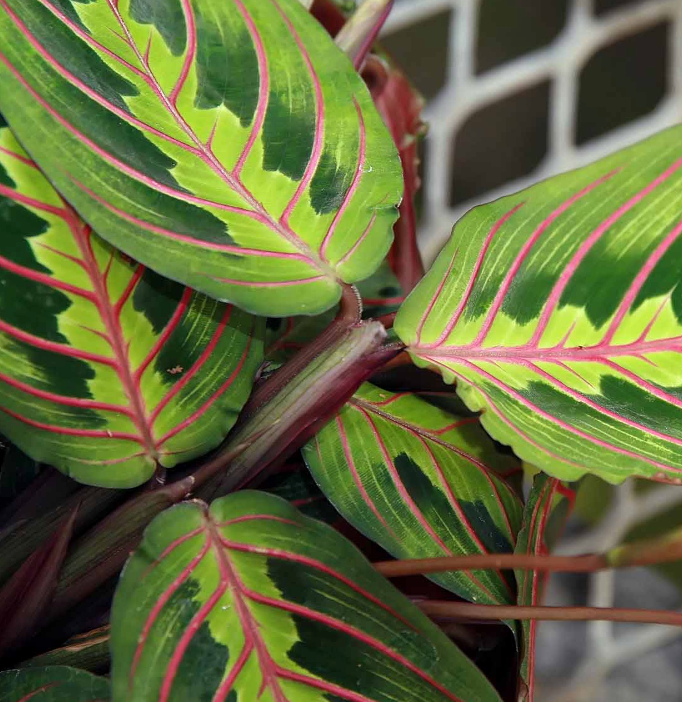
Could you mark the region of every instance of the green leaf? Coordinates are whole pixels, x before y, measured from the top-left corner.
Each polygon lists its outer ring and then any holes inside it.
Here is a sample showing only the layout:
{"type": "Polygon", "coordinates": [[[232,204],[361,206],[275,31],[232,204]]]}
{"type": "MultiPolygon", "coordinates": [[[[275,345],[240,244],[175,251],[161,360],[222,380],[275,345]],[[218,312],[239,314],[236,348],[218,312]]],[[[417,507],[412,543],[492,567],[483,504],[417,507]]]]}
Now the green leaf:
{"type": "Polygon", "coordinates": [[[0,702],[38,702],[106,702],[110,699],[109,684],[107,680],[77,669],[60,666],[34,668],[0,672],[0,702]]]}
{"type": "Polygon", "coordinates": [[[469,212],[454,228],[453,235],[424,281],[417,287],[398,314],[395,327],[417,364],[439,370],[447,382],[457,381],[459,393],[472,410],[484,410],[482,424],[495,439],[510,445],[522,459],[557,477],[571,481],[589,472],[615,483],[633,474],[682,483],[682,217],[682,128],[673,128],[583,169],[564,174],[469,212]]]}
{"type": "Polygon", "coordinates": [[[126,565],[115,598],[112,614],[113,696],[117,702],[185,702],[189,699],[218,701],[259,700],[266,702],[413,702],[438,701],[500,702],[500,698],[482,674],[425,615],[374,570],[355,547],[328,526],[299,514],[288,502],[264,493],[241,491],[216,501],[210,508],[199,502],[181,504],[164,512],[148,527],[143,543],[126,565]]]}
{"type": "MultiPolygon", "coordinates": [[[[479,425],[478,418],[461,419],[432,406],[410,393],[391,393],[365,383],[339,414],[303,450],[304,457],[314,477],[330,501],[353,526],[398,558],[422,558],[479,553],[500,553],[513,551],[521,519],[522,507],[518,498],[495,471],[514,469],[514,460],[498,453],[479,425]]],[[[500,571],[454,571],[428,576],[441,586],[469,600],[490,604],[509,604],[515,601],[515,593],[500,571]]]]}
{"type": "Polygon", "coordinates": [[[324,30],[297,0],[125,0],[82,3],[75,0],[6,1],[0,14],[0,107],[27,149],[70,202],[94,229],[118,248],[166,276],[261,315],[319,314],[340,299],[342,282],[352,283],[370,276],[388,251],[402,189],[401,167],[396,150],[361,78],[324,30]]]}
{"type": "Polygon", "coordinates": [[[125,257],[95,235],[57,193],[26,155],[7,128],[0,128],[0,218],[4,223],[0,246],[0,431],[35,460],[49,463],[83,483],[108,487],[133,487],[150,478],[157,462],[167,467],[205,453],[220,443],[234,423],[251,390],[253,378],[262,357],[261,320],[164,279],[125,257]]]}
{"type": "MultiPolygon", "coordinates": [[[[559,480],[540,474],[535,477],[532,488],[525,506],[523,525],[518,537],[515,553],[526,555],[543,555],[550,551],[563,528],[570,503],[569,492],[564,488],[559,480]]],[[[522,660],[520,670],[522,689],[519,702],[534,702],[534,672],[537,620],[525,620],[520,622],[523,640],[522,660]]],[[[515,570],[518,587],[518,606],[538,606],[541,601],[548,573],[528,570],[515,570]]]]}

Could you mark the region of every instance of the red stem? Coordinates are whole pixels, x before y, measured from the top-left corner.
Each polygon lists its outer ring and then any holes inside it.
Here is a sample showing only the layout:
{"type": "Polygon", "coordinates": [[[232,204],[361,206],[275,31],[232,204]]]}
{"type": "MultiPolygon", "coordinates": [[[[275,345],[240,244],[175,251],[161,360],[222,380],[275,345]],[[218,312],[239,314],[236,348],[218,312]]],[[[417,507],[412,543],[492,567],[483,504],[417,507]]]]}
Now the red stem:
{"type": "Polygon", "coordinates": [[[441,617],[450,617],[468,620],[502,620],[506,619],[519,620],[576,621],[610,621],[657,624],[675,626],[682,626],[682,613],[673,611],[659,610],[613,608],[583,607],[524,606],[504,605],[484,605],[445,601],[424,601],[415,603],[425,614],[441,617]]]}
{"type": "Polygon", "coordinates": [[[621,547],[607,554],[594,554],[578,556],[557,556],[522,554],[482,554],[424,559],[413,559],[379,562],[374,564],[375,569],[387,578],[461,570],[500,570],[509,569],[532,570],[550,572],[563,572],[586,573],[615,568],[647,566],[682,560],[682,541],[678,537],[672,542],[669,535],[659,540],[638,541],[621,547]]]}
{"type": "Polygon", "coordinates": [[[357,289],[351,285],[344,285],[338,314],[328,327],[317,337],[302,349],[253,392],[240,417],[240,424],[247,418],[251,416],[280,392],[295,377],[318,356],[326,350],[352,326],[361,322],[362,313],[362,301],[357,289]]]}

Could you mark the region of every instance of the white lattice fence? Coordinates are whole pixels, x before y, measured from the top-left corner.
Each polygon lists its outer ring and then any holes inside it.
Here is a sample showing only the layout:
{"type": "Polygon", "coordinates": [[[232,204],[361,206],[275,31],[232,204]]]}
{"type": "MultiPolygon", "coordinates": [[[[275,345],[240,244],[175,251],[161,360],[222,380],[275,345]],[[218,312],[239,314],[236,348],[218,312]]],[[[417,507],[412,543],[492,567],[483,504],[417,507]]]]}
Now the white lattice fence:
{"type": "MultiPolygon", "coordinates": [[[[594,10],[594,0],[569,0],[567,21],[562,31],[549,45],[476,75],[475,58],[479,14],[482,0],[399,0],[384,32],[388,35],[414,26],[432,16],[451,10],[445,86],[428,104],[425,115],[430,125],[427,162],[424,174],[424,196],[420,240],[427,262],[431,261],[445,241],[454,222],[470,207],[515,191],[541,179],[590,162],[682,120],[682,0],[634,0],[598,17],[594,10]],[[532,173],[455,206],[451,206],[454,148],[457,133],[466,120],[483,108],[547,79],[550,83],[548,148],[544,159],[532,173]],[[643,31],[664,21],[669,25],[669,40],[666,96],[649,114],[577,147],[576,143],[577,110],[580,72],[597,50],[629,35],[643,31]]],[[[673,644],[682,634],[681,630],[662,627],[629,628],[626,633],[609,623],[589,623],[578,637],[583,642],[572,674],[558,688],[547,678],[543,700],[554,702],[602,702],[613,697],[613,689],[604,684],[614,672],[625,675],[629,666],[649,652],[673,644]]],[[[661,487],[638,497],[629,483],[615,490],[615,498],[600,526],[584,536],[564,542],[560,550],[565,553],[600,551],[616,546],[633,525],[682,502],[682,494],[673,487],[661,487]]],[[[593,606],[613,606],[617,596],[613,573],[607,572],[590,577],[586,604],[593,606]]],[[[667,672],[672,688],[678,690],[665,701],[682,700],[682,666],[676,665],[667,672]]],[[[644,591],[639,601],[627,601],[625,606],[651,606],[644,591]]],[[[555,636],[561,638],[564,624],[546,624],[542,627],[554,627],[555,636]]],[[[626,691],[619,702],[644,699],[626,691]]],[[[665,702],[663,692],[647,698],[665,702]]],[[[520,3],[524,0],[498,0],[502,3],[520,3]]]]}
{"type": "MultiPolygon", "coordinates": [[[[635,2],[597,18],[593,12],[593,0],[572,0],[565,28],[550,45],[479,75],[475,75],[474,58],[480,0],[398,0],[384,34],[414,25],[435,14],[452,9],[446,86],[427,107],[426,118],[430,125],[428,161],[424,179],[424,215],[420,235],[425,256],[430,260],[438,252],[455,221],[472,206],[514,191],[553,174],[582,165],[682,120],[682,2],[678,0],[653,0],[635,2]],[[449,205],[452,173],[452,144],[459,127],[480,108],[535,84],[544,79],[551,80],[549,147],[544,161],[534,172],[454,208],[449,205]],[[579,72],[588,59],[601,47],[620,37],[645,29],[662,21],[670,21],[672,36],[669,53],[668,94],[655,111],[642,118],[581,147],[575,146],[576,113],[579,72]]],[[[502,2],[522,4],[523,0],[498,0],[502,2]]]]}

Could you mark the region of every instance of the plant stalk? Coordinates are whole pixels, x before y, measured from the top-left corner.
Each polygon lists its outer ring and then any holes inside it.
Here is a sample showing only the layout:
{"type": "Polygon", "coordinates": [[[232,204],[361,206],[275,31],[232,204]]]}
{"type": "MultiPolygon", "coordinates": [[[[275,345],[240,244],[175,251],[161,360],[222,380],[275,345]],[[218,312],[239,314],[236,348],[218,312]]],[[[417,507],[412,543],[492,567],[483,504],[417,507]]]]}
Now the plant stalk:
{"type": "Polygon", "coordinates": [[[196,492],[197,497],[209,501],[265,477],[265,472],[275,461],[284,459],[311,437],[348,400],[361,384],[401,349],[382,346],[387,334],[382,325],[374,321],[359,322],[348,325],[348,319],[344,330],[334,322],[332,332],[322,335],[331,342],[325,349],[318,348],[317,339],[312,345],[317,347],[314,353],[307,348],[300,355],[305,357],[305,362],[291,378],[287,374],[285,383],[275,375],[265,385],[274,381],[277,392],[264,404],[257,403],[260,408],[256,414],[250,416],[234,431],[225,448],[229,451],[236,446],[250,444],[231,464],[226,472],[210,481],[203,489],[196,492]],[[255,434],[261,434],[259,441],[252,441],[255,434]]]}
{"type": "Polygon", "coordinates": [[[361,71],[369,53],[388,17],[393,7],[394,0],[367,0],[358,8],[341,29],[335,38],[335,43],[348,55],[357,71],[361,71]]]}
{"type": "Polygon", "coordinates": [[[500,605],[488,605],[434,600],[414,602],[423,612],[430,616],[447,617],[463,620],[479,620],[484,621],[509,619],[513,620],[560,621],[608,621],[655,624],[674,626],[682,626],[682,612],[673,612],[665,610],[632,609],[614,608],[584,607],[530,606],[500,605]]]}
{"type": "Polygon", "coordinates": [[[190,477],[153,491],[145,490],[115,511],[80,538],[70,550],[64,562],[46,623],[53,620],[76,605],[121,570],[131,552],[138,544],[146,527],[159,513],[186,498],[194,487],[194,478],[190,477]]]}
{"type": "Polygon", "coordinates": [[[576,556],[558,556],[519,554],[483,554],[423,559],[413,559],[379,562],[374,564],[375,569],[388,578],[461,570],[496,570],[513,569],[558,572],[589,573],[607,569],[650,566],[682,560],[682,530],[676,530],[658,539],[639,541],[623,545],[605,553],[576,556]]]}
{"type": "Polygon", "coordinates": [[[268,403],[275,397],[316,358],[346,334],[351,327],[360,323],[362,315],[362,301],[359,293],[355,287],[350,285],[344,285],[338,315],[325,330],[296,354],[280,368],[265,382],[254,391],[249,399],[240,416],[240,424],[255,414],[260,408],[268,403]]]}

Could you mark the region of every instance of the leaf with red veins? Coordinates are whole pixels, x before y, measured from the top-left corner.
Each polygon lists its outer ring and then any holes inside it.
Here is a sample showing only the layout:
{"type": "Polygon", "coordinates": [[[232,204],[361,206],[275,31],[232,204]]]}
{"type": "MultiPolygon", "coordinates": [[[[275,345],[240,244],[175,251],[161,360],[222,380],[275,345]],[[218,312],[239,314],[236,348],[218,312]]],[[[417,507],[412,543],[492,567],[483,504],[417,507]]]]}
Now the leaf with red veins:
{"type": "Polygon", "coordinates": [[[116,702],[133,699],[137,702],[184,702],[189,696],[217,701],[262,699],[270,702],[325,701],[331,698],[353,702],[382,702],[391,698],[405,702],[437,701],[465,702],[474,698],[483,702],[500,702],[499,696],[477,668],[412,603],[379,575],[354,546],[330,527],[304,516],[286,501],[265,493],[242,491],[214,502],[210,509],[202,502],[185,503],[166,511],[149,526],[142,544],[127,563],[117,591],[112,612],[113,698],[116,702]]]}
{"type": "MultiPolygon", "coordinates": [[[[433,406],[411,393],[391,393],[366,382],[333,420],[329,423],[304,447],[303,455],[314,478],[329,500],[347,521],[394,556],[400,559],[511,552],[514,548],[522,514],[521,502],[501,475],[517,470],[518,464],[514,459],[499,452],[484,434],[477,417],[458,417],[433,406]]],[[[468,600],[489,604],[512,604],[515,600],[514,585],[503,571],[455,571],[429,576],[439,585],[468,600]]]]}
{"type": "Polygon", "coordinates": [[[471,411],[482,411],[482,425],[496,440],[509,445],[520,458],[563,480],[574,480],[589,472],[614,483],[635,476],[682,484],[682,267],[682,129],[676,127],[578,170],[557,176],[517,193],[471,210],[456,224],[451,238],[432,267],[398,312],[394,328],[417,364],[440,372],[448,383],[456,382],[458,392],[471,411]]]}
{"type": "Polygon", "coordinates": [[[299,0],[164,0],[162,4],[136,0],[84,3],[73,0],[0,0],[0,81],[9,87],[0,94],[0,108],[29,152],[72,205],[103,238],[155,271],[211,296],[264,316],[314,315],[330,308],[340,299],[344,284],[364,280],[379,266],[389,248],[402,190],[401,164],[395,148],[365,86],[353,65],[299,0]]]}
{"type": "Polygon", "coordinates": [[[0,246],[0,431],[33,459],[50,464],[82,482],[105,487],[135,487],[151,477],[158,463],[167,467],[207,452],[223,440],[245,402],[262,355],[261,322],[229,305],[219,303],[181,285],[163,279],[123,255],[97,236],[59,195],[19,145],[7,127],[0,127],[0,217],[4,223],[0,246]]]}
{"type": "Polygon", "coordinates": [[[50,667],[27,668],[16,670],[7,670],[0,672],[0,702],[109,702],[110,698],[109,681],[105,678],[97,677],[87,672],[64,666],[48,666],[50,667]]]}

